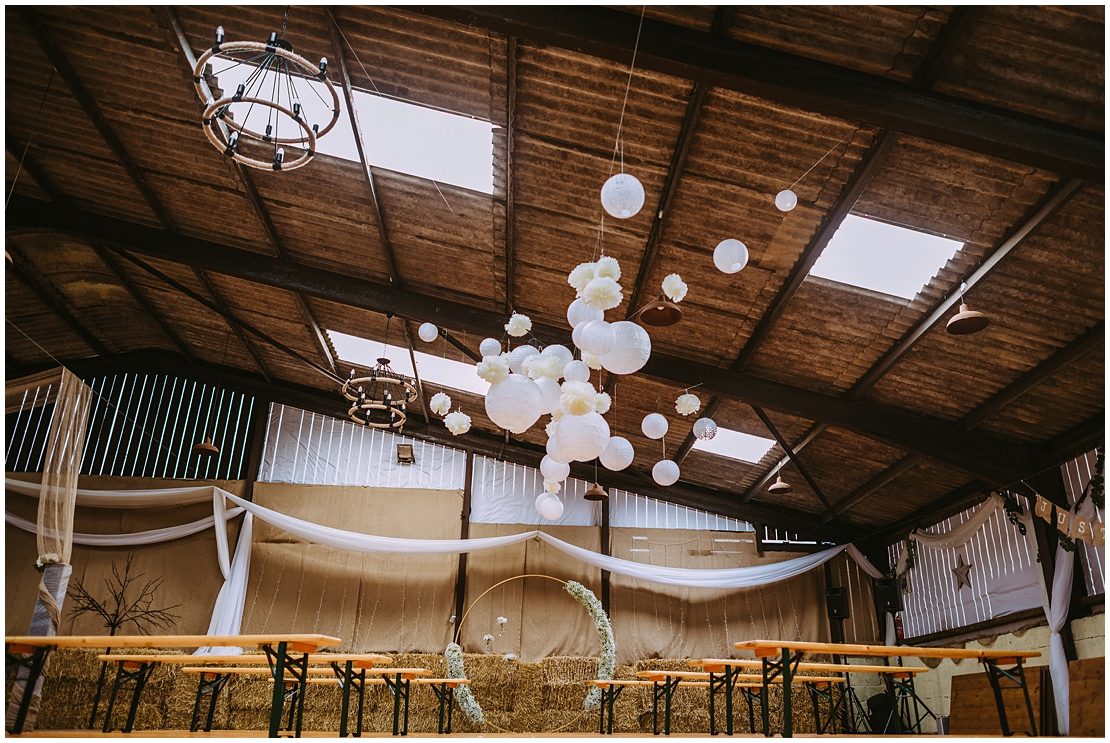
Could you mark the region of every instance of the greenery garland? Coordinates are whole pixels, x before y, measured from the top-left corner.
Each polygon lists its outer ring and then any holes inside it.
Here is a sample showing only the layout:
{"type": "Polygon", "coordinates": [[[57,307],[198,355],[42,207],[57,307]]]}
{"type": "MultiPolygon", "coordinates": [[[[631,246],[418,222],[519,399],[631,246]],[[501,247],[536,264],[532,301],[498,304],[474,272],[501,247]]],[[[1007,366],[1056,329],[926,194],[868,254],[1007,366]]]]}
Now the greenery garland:
{"type": "MultiPolygon", "coordinates": [[[[592,591],[576,581],[568,581],[565,587],[568,593],[583,605],[594,621],[601,649],[599,668],[597,676],[598,680],[611,680],[615,669],[616,649],[614,636],[610,622],[600,602],[592,591]]],[[[601,697],[601,688],[594,686],[588,694],[584,702],[584,710],[591,711],[599,708],[601,697]]]]}
{"type": "MultiPolygon", "coordinates": [[[[481,725],[485,724],[484,714],[480,705],[474,697],[468,685],[459,685],[454,690],[455,698],[460,708],[473,723],[481,725]]],[[[457,679],[466,679],[462,650],[458,643],[452,642],[447,647],[444,653],[448,671],[448,678],[457,679]]]]}
{"type": "Polygon", "coordinates": [[[1021,517],[1024,515],[1024,510],[1018,503],[1015,496],[1010,491],[1005,491],[1001,493],[1003,501],[1003,505],[1009,522],[1017,528],[1021,535],[1025,536],[1027,532],[1026,526],[1021,517]]]}

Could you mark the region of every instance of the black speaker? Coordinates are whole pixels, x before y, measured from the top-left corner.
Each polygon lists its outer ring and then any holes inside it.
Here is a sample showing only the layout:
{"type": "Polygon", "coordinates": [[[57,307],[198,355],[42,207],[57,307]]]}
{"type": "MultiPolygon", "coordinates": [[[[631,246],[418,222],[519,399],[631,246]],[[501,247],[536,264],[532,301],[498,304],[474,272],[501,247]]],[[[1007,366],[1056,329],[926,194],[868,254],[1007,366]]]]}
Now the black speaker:
{"type": "Polygon", "coordinates": [[[880,610],[887,612],[900,612],[903,610],[902,595],[897,579],[891,578],[876,580],[876,597],[880,610]]]}
{"type": "Polygon", "coordinates": [[[847,592],[844,587],[831,587],[826,589],[826,598],[828,617],[831,619],[846,619],[850,618],[850,613],[847,592]]]}

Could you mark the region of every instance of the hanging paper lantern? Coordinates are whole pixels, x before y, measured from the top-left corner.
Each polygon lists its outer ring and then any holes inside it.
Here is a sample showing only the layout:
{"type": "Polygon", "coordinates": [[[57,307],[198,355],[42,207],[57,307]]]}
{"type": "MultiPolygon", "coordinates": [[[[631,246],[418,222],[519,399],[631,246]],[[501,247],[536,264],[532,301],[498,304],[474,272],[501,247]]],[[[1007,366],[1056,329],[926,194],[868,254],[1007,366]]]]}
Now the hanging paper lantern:
{"type": "Polygon", "coordinates": [[[564,460],[558,448],[558,444],[557,440],[558,436],[558,431],[556,430],[555,434],[549,436],[546,446],[546,455],[556,462],[568,462],[571,460],[564,460]]]}
{"type": "Polygon", "coordinates": [[[543,405],[541,411],[541,415],[549,415],[559,409],[561,391],[559,383],[555,380],[548,378],[542,377],[534,381],[540,389],[543,395],[543,405]]]}
{"type": "Polygon", "coordinates": [[[576,299],[568,306],[567,313],[568,322],[572,328],[576,328],[580,324],[593,320],[602,320],[604,317],[604,311],[600,310],[592,310],[580,299],[576,299]]]}
{"type": "Polygon", "coordinates": [[[620,321],[611,324],[615,339],[613,347],[608,353],[598,356],[605,369],[615,374],[623,375],[633,373],[642,368],[650,356],[651,350],[651,341],[646,331],[635,322],[620,321]]]}
{"type": "Polygon", "coordinates": [[[739,272],[748,264],[749,254],[745,244],[738,240],[729,238],[720,242],[714,250],[713,258],[715,267],[723,273],[732,274],[739,272]]]}
{"type": "Polygon", "coordinates": [[[591,321],[581,323],[572,330],[572,341],[575,347],[585,351],[582,347],[583,339],[583,332],[585,328],[591,321]]]}
{"type": "Polygon", "coordinates": [[[680,469],[677,463],[671,460],[661,460],[654,465],[652,472],[652,476],[655,482],[662,486],[669,486],[678,481],[680,474],[680,469]]]}
{"type": "Polygon", "coordinates": [[[576,341],[576,345],[583,350],[601,356],[611,351],[616,340],[612,325],[602,320],[594,320],[584,324],[575,330],[581,337],[576,341]]]}
{"type": "Polygon", "coordinates": [[[545,492],[536,497],[535,507],[540,516],[547,520],[552,521],[557,520],[563,514],[564,506],[561,500],[555,495],[545,492]]]}
{"type": "Polygon", "coordinates": [[[525,359],[533,355],[540,354],[539,350],[530,345],[522,345],[512,350],[509,355],[508,362],[510,371],[514,374],[522,374],[522,365],[525,359]]]}
{"type": "Polygon", "coordinates": [[[563,376],[566,381],[583,382],[588,382],[591,374],[589,367],[583,361],[575,360],[565,366],[563,372],[563,376]]]}
{"type": "Polygon", "coordinates": [[[583,415],[565,415],[559,421],[556,434],[553,438],[558,454],[552,458],[562,461],[588,461],[598,457],[608,444],[610,433],[608,424],[600,414],[593,412],[583,415]]]}
{"type": "Polygon", "coordinates": [[[418,330],[418,337],[425,342],[432,342],[438,337],[439,333],[437,326],[431,323],[423,323],[418,330]]]}
{"type": "Polygon", "coordinates": [[[667,420],[663,415],[656,413],[652,413],[644,417],[641,427],[643,434],[651,439],[660,439],[665,436],[669,428],[669,424],[667,420]]]}
{"type": "Polygon", "coordinates": [[[491,386],[485,397],[485,407],[488,417],[497,425],[515,434],[520,434],[528,430],[540,417],[544,401],[543,393],[537,384],[524,375],[510,374],[504,381],[491,386]]]}
{"type": "Polygon", "coordinates": [[[553,356],[559,359],[564,366],[574,360],[572,352],[564,346],[555,344],[545,347],[542,352],[545,355],[553,356]]]}
{"type": "Polygon", "coordinates": [[[497,340],[493,338],[486,338],[481,342],[479,350],[483,357],[499,355],[502,351],[501,343],[497,340]]]}
{"type": "Polygon", "coordinates": [[[716,422],[709,418],[701,418],[694,422],[692,431],[695,437],[700,440],[707,441],[713,439],[717,433],[718,428],[716,422]]]}
{"type": "Polygon", "coordinates": [[[545,479],[560,482],[564,481],[570,474],[570,468],[569,464],[556,461],[549,456],[545,456],[541,461],[540,470],[545,479]]]}
{"type": "Polygon", "coordinates": [[[791,190],[787,189],[779,192],[775,198],[775,205],[781,212],[788,212],[795,208],[798,202],[797,195],[791,190]]]}
{"type": "Polygon", "coordinates": [[[633,461],[635,453],[631,443],[623,437],[614,436],[609,439],[608,444],[599,456],[600,462],[604,467],[612,471],[619,471],[628,467],[633,461]]]}
{"type": "Polygon", "coordinates": [[[645,200],[644,188],[638,179],[628,173],[621,173],[611,177],[606,181],[601,190],[601,201],[604,209],[611,216],[622,219],[627,219],[636,215],[641,209],[645,200]]]}

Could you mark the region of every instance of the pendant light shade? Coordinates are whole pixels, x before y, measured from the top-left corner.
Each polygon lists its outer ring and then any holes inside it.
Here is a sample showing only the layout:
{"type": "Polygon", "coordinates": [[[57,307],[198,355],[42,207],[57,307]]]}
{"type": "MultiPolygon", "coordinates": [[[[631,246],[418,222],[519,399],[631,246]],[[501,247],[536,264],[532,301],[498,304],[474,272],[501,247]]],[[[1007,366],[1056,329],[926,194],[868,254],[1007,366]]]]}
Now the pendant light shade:
{"type": "Polygon", "coordinates": [[[682,311],[678,305],[660,297],[639,313],[642,324],[655,327],[664,327],[676,324],[682,319],[682,311]]]}
{"type": "Polygon", "coordinates": [[[608,493],[596,482],[583,496],[585,500],[592,501],[600,501],[607,500],[609,497],[608,493]]]}
{"type": "Polygon", "coordinates": [[[211,457],[218,454],[219,450],[212,442],[211,438],[208,437],[201,443],[196,444],[192,449],[192,454],[206,457],[211,457]]]}
{"type": "Polygon", "coordinates": [[[967,335],[979,332],[989,325],[990,319],[982,313],[970,309],[967,304],[961,304],[958,313],[949,320],[946,327],[948,333],[955,335],[967,335]]]}
{"type": "Polygon", "coordinates": [[[792,486],[783,480],[781,476],[778,476],[775,482],[767,490],[767,492],[775,494],[785,494],[792,491],[792,486]]]}

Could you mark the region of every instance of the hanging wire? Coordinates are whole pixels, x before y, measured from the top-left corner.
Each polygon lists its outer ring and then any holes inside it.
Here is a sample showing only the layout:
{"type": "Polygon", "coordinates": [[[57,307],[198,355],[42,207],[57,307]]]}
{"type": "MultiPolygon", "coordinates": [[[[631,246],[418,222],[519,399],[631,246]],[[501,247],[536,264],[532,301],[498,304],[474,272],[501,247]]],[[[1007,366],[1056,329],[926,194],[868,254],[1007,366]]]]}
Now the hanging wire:
{"type": "Polygon", "coordinates": [[[787,189],[791,190],[825,159],[838,147],[856,132],[852,131],[847,134],[831,148],[812,166],[787,189]]]}
{"type": "Polygon", "coordinates": [[[6,208],[14,191],[16,184],[21,173],[24,161],[26,157],[48,94],[53,80],[57,70],[52,69],[50,77],[39,106],[31,129],[17,168],[13,181],[5,202],[6,208]]]}
{"type": "MultiPolygon", "coordinates": [[[[630,64],[628,79],[620,116],[609,173],[610,177],[613,172],[621,142],[623,126],[623,120],[625,115],[634,69],[635,61],[638,50],[644,17],[646,12],[646,5],[643,5],[632,56],[630,64]]],[[[621,165],[623,173],[623,152],[621,152],[621,165]]]]}
{"type": "Polygon", "coordinates": [[[283,20],[279,39],[285,39],[285,35],[287,24],[288,19],[291,6],[287,6],[284,13],[283,20]]]}

